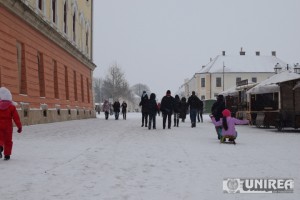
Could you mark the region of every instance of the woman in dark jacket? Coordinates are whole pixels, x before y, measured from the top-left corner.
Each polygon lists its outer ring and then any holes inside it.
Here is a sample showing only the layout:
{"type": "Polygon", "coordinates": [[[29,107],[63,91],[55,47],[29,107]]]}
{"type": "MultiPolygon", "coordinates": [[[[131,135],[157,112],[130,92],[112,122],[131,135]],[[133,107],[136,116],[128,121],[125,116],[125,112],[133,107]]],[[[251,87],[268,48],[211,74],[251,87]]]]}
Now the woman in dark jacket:
{"type": "Polygon", "coordinates": [[[156,95],[153,93],[151,93],[150,98],[148,102],[147,108],[149,117],[149,123],[148,128],[150,131],[151,127],[153,121],[153,129],[156,129],[156,116],[159,110],[158,111],[158,106],[156,101],[155,98],[156,100],[156,95]]]}
{"type": "Polygon", "coordinates": [[[188,105],[185,97],[182,97],[181,102],[180,117],[182,120],[182,122],[185,122],[187,111],[188,113],[188,105]]]}
{"type": "Polygon", "coordinates": [[[115,115],[115,119],[118,120],[119,116],[120,108],[120,104],[118,100],[114,102],[113,107],[115,115]]]}
{"type": "Polygon", "coordinates": [[[175,95],[174,104],[174,127],[179,126],[179,118],[181,107],[181,103],[180,99],[178,95],[175,95]]]}

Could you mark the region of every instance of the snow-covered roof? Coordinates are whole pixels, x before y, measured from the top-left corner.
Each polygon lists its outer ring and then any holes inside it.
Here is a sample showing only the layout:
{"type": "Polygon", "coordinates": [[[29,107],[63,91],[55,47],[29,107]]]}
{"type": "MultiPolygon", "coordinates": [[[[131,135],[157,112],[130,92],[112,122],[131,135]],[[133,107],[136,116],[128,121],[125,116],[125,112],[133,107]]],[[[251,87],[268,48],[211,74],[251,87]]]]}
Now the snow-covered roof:
{"type": "Polygon", "coordinates": [[[286,66],[287,64],[275,56],[269,56],[241,55],[233,56],[229,55],[221,56],[223,55],[219,55],[206,65],[199,71],[196,73],[222,73],[223,71],[223,65],[225,66],[224,71],[225,72],[274,72],[274,68],[277,63],[278,63],[282,66],[286,66]]]}
{"type": "Polygon", "coordinates": [[[283,82],[299,79],[300,79],[300,75],[296,73],[288,71],[284,71],[278,74],[276,74],[263,81],[248,91],[247,92],[247,93],[256,94],[267,93],[278,92],[279,90],[279,86],[276,84],[283,82]]]}
{"type": "Polygon", "coordinates": [[[238,95],[238,91],[239,91],[253,87],[256,85],[257,85],[257,83],[253,83],[251,82],[246,85],[238,86],[234,86],[218,94],[220,94],[226,96],[234,96],[238,95]]]}

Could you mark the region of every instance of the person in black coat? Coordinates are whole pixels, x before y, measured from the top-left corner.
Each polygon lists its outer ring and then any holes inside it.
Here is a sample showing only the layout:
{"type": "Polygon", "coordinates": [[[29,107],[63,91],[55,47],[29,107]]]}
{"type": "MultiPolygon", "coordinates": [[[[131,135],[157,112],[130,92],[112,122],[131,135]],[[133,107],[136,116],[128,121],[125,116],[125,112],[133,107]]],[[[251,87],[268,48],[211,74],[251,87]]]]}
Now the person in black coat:
{"type": "Polygon", "coordinates": [[[187,111],[188,113],[188,105],[185,97],[182,97],[181,102],[180,117],[182,120],[182,122],[185,122],[187,111]]]}
{"type": "Polygon", "coordinates": [[[145,127],[147,127],[148,119],[148,112],[147,108],[148,100],[149,100],[146,91],[143,91],[143,93],[141,97],[141,102],[140,100],[139,106],[143,107],[142,108],[141,111],[142,109],[142,123],[141,127],[143,127],[145,123],[145,127]]]}
{"type": "Polygon", "coordinates": [[[127,104],[124,100],[121,106],[122,108],[123,119],[127,120],[126,119],[127,107],[127,104]]]}
{"type": "MultiPolygon", "coordinates": [[[[223,95],[218,95],[217,100],[212,106],[211,108],[211,112],[216,121],[219,121],[222,116],[223,116],[222,113],[225,108],[225,104],[224,97],[223,95]]],[[[214,128],[216,128],[216,131],[218,135],[218,139],[221,139],[221,133],[222,127],[219,126],[214,128]]]]}
{"type": "Polygon", "coordinates": [[[188,98],[188,104],[190,108],[190,112],[191,126],[192,128],[196,127],[196,118],[197,112],[200,106],[200,99],[195,95],[195,91],[192,91],[192,95],[188,98]]]}
{"type": "Polygon", "coordinates": [[[168,129],[172,128],[171,127],[171,118],[174,108],[174,99],[171,95],[171,91],[167,89],[166,96],[163,97],[161,101],[161,105],[160,109],[162,113],[163,119],[163,129],[165,129],[166,125],[166,121],[168,117],[168,129]]]}
{"type": "Polygon", "coordinates": [[[203,123],[203,102],[201,99],[200,102],[198,112],[197,114],[198,122],[200,122],[200,118],[202,123],[203,123]]]}
{"type": "Polygon", "coordinates": [[[178,95],[175,95],[174,104],[174,127],[177,127],[175,126],[179,127],[179,119],[181,107],[181,103],[180,99],[178,95]]]}
{"type": "Polygon", "coordinates": [[[149,120],[148,128],[150,131],[152,123],[153,121],[153,129],[156,129],[156,116],[159,110],[158,111],[158,106],[156,100],[156,95],[153,93],[151,93],[150,96],[150,98],[148,102],[148,103],[147,107],[148,106],[147,110],[148,108],[149,120]]]}
{"type": "Polygon", "coordinates": [[[115,119],[118,120],[119,116],[120,108],[120,103],[118,100],[114,102],[113,107],[115,115],[115,119]]]}

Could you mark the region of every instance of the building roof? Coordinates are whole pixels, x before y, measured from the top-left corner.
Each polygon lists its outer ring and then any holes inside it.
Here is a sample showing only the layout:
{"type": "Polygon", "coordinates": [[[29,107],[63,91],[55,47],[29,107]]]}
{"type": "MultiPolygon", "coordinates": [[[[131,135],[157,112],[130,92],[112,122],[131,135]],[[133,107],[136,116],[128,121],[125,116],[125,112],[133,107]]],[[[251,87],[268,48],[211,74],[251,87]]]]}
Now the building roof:
{"type": "Polygon", "coordinates": [[[196,73],[222,73],[223,71],[223,66],[225,66],[224,71],[225,72],[267,72],[271,73],[274,72],[274,68],[277,63],[278,63],[282,66],[287,66],[287,63],[284,62],[275,56],[269,56],[241,55],[237,55],[233,56],[229,55],[222,56],[224,55],[219,55],[206,65],[199,71],[196,73]]]}
{"type": "Polygon", "coordinates": [[[294,80],[300,80],[300,75],[289,71],[287,70],[288,71],[284,71],[278,74],[276,74],[265,80],[260,83],[246,92],[249,94],[257,94],[266,93],[279,92],[279,86],[276,84],[283,82],[294,80]]]}

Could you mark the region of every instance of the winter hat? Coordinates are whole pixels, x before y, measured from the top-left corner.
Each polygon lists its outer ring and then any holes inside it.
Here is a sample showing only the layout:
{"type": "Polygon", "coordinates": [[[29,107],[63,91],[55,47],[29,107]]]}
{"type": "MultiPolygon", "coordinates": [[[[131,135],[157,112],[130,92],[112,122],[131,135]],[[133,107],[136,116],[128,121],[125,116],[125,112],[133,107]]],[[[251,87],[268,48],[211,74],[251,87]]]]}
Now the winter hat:
{"type": "Polygon", "coordinates": [[[222,111],[222,115],[225,117],[227,117],[231,116],[231,114],[230,110],[226,109],[222,111]]]}
{"type": "Polygon", "coordinates": [[[12,95],[10,91],[6,88],[5,87],[1,87],[0,90],[0,100],[3,100],[12,101],[12,95]]]}
{"type": "Polygon", "coordinates": [[[171,94],[171,91],[169,90],[167,90],[166,94],[169,95],[171,94]]]}

